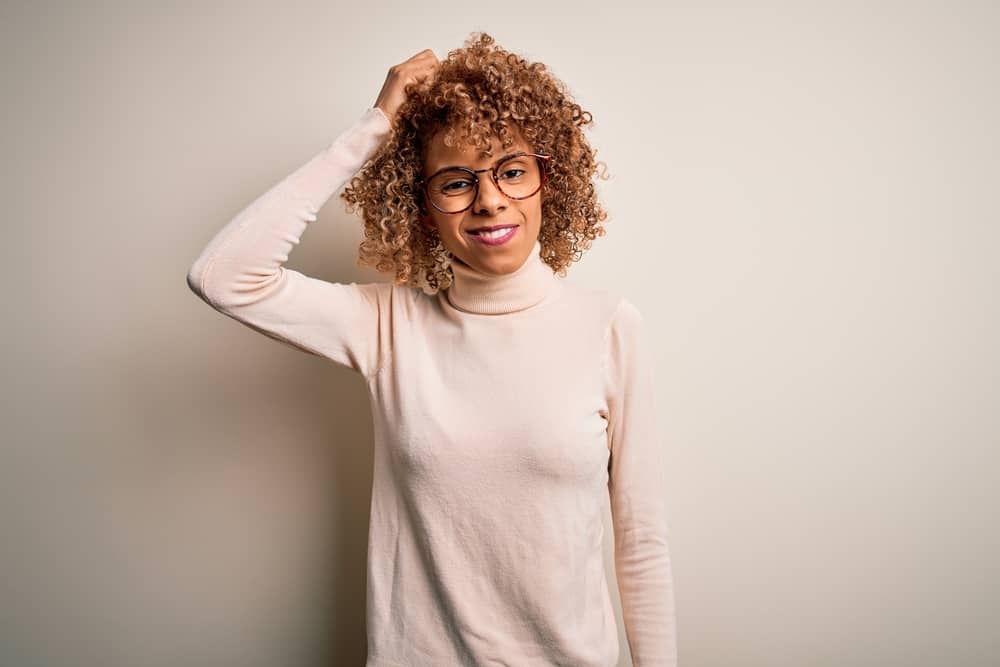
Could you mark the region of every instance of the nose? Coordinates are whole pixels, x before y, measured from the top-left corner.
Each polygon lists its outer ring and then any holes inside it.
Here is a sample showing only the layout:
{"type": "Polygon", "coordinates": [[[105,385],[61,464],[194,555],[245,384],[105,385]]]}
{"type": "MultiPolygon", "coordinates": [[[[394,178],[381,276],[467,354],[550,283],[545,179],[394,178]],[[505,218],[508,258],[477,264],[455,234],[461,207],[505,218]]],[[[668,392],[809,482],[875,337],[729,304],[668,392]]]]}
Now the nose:
{"type": "Polygon", "coordinates": [[[475,172],[478,179],[478,185],[476,197],[473,203],[473,209],[476,214],[487,215],[494,215],[498,212],[506,208],[507,197],[500,190],[492,178],[491,169],[482,169],[475,172]]]}

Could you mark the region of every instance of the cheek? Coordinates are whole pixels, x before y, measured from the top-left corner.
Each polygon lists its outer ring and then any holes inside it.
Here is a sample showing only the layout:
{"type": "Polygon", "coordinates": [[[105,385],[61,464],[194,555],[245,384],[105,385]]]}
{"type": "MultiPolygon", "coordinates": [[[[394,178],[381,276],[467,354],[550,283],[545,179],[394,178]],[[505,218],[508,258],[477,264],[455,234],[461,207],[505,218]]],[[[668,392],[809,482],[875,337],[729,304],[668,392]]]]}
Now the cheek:
{"type": "Polygon", "coordinates": [[[440,235],[444,235],[456,233],[460,223],[459,216],[448,216],[438,213],[433,213],[429,214],[425,214],[423,221],[427,228],[436,232],[440,235]]]}
{"type": "Polygon", "coordinates": [[[539,220],[542,216],[542,209],[543,209],[541,200],[537,200],[532,207],[530,211],[530,215],[535,221],[539,220]]]}

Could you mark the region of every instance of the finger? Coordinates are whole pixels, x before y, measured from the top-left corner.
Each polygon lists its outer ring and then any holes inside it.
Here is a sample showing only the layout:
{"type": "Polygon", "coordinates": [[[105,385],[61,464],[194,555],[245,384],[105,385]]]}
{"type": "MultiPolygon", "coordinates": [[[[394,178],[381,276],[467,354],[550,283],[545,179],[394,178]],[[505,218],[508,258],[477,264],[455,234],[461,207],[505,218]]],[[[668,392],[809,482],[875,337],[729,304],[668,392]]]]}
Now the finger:
{"type": "Polygon", "coordinates": [[[414,65],[409,71],[408,73],[411,78],[427,78],[433,76],[437,69],[437,65],[414,65]]]}
{"type": "Polygon", "coordinates": [[[433,61],[428,61],[422,64],[420,68],[430,71],[436,70],[441,64],[438,60],[434,59],[433,61]]]}
{"type": "Polygon", "coordinates": [[[423,60],[432,57],[436,59],[436,57],[431,49],[425,49],[410,57],[406,62],[413,62],[423,60]]]}

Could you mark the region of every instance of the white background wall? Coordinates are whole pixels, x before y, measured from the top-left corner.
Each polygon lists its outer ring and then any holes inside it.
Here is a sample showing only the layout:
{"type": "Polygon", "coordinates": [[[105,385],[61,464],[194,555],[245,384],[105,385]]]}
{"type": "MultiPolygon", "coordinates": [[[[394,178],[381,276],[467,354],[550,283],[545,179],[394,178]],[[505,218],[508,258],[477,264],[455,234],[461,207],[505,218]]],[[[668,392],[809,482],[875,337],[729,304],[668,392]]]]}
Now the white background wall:
{"type": "MultiPolygon", "coordinates": [[[[998,49],[1000,10],[991,2],[784,2],[766,3],[472,3],[198,2],[4,3],[0,10],[3,127],[4,429],[0,481],[0,663],[17,667],[361,665],[364,657],[364,582],[372,436],[363,382],[350,372],[274,342],[214,312],[187,290],[185,272],[208,239],[242,207],[321,149],[373,103],[389,67],[426,47],[443,57],[476,30],[488,30],[504,47],[548,64],[597,120],[589,137],[613,177],[598,185],[611,214],[607,231],[569,277],[624,293],[643,310],[658,341],[658,397],[663,418],[682,665],[686,667],[984,666],[997,661],[998,384],[998,49]]],[[[382,280],[353,265],[361,226],[332,199],[288,265],[330,281],[382,280]]]]}

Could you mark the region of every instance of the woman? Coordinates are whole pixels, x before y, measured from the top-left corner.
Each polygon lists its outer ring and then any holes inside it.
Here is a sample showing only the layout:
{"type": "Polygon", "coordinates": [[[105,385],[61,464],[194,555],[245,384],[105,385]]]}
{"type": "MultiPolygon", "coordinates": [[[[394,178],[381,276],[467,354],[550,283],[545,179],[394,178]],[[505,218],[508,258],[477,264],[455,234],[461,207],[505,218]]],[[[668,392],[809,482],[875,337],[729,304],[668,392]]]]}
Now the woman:
{"type": "Polygon", "coordinates": [[[325,149],[248,206],[214,237],[189,271],[190,288],[217,310],[271,337],[353,369],[364,376],[372,403],[376,439],[368,557],[368,665],[534,665],[613,666],[618,661],[619,643],[602,560],[602,504],[609,496],[614,528],[615,563],[627,638],[635,665],[676,665],[676,638],[661,458],[654,407],[650,352],[638,310],[626,298],[566,282],[564,269],[599,235],[606,215],[594,196],[595,161],[581,130],[591,119],[547,70],[497,47],[489,35],[480,34],[440,63],[429,49],[392,68],[374,105],[325,149]],[[341,196],[365,218],[360,260],[394,276],[392,283],[327,283],[281,266],[323,204],[350,180],[341,196]]]}

